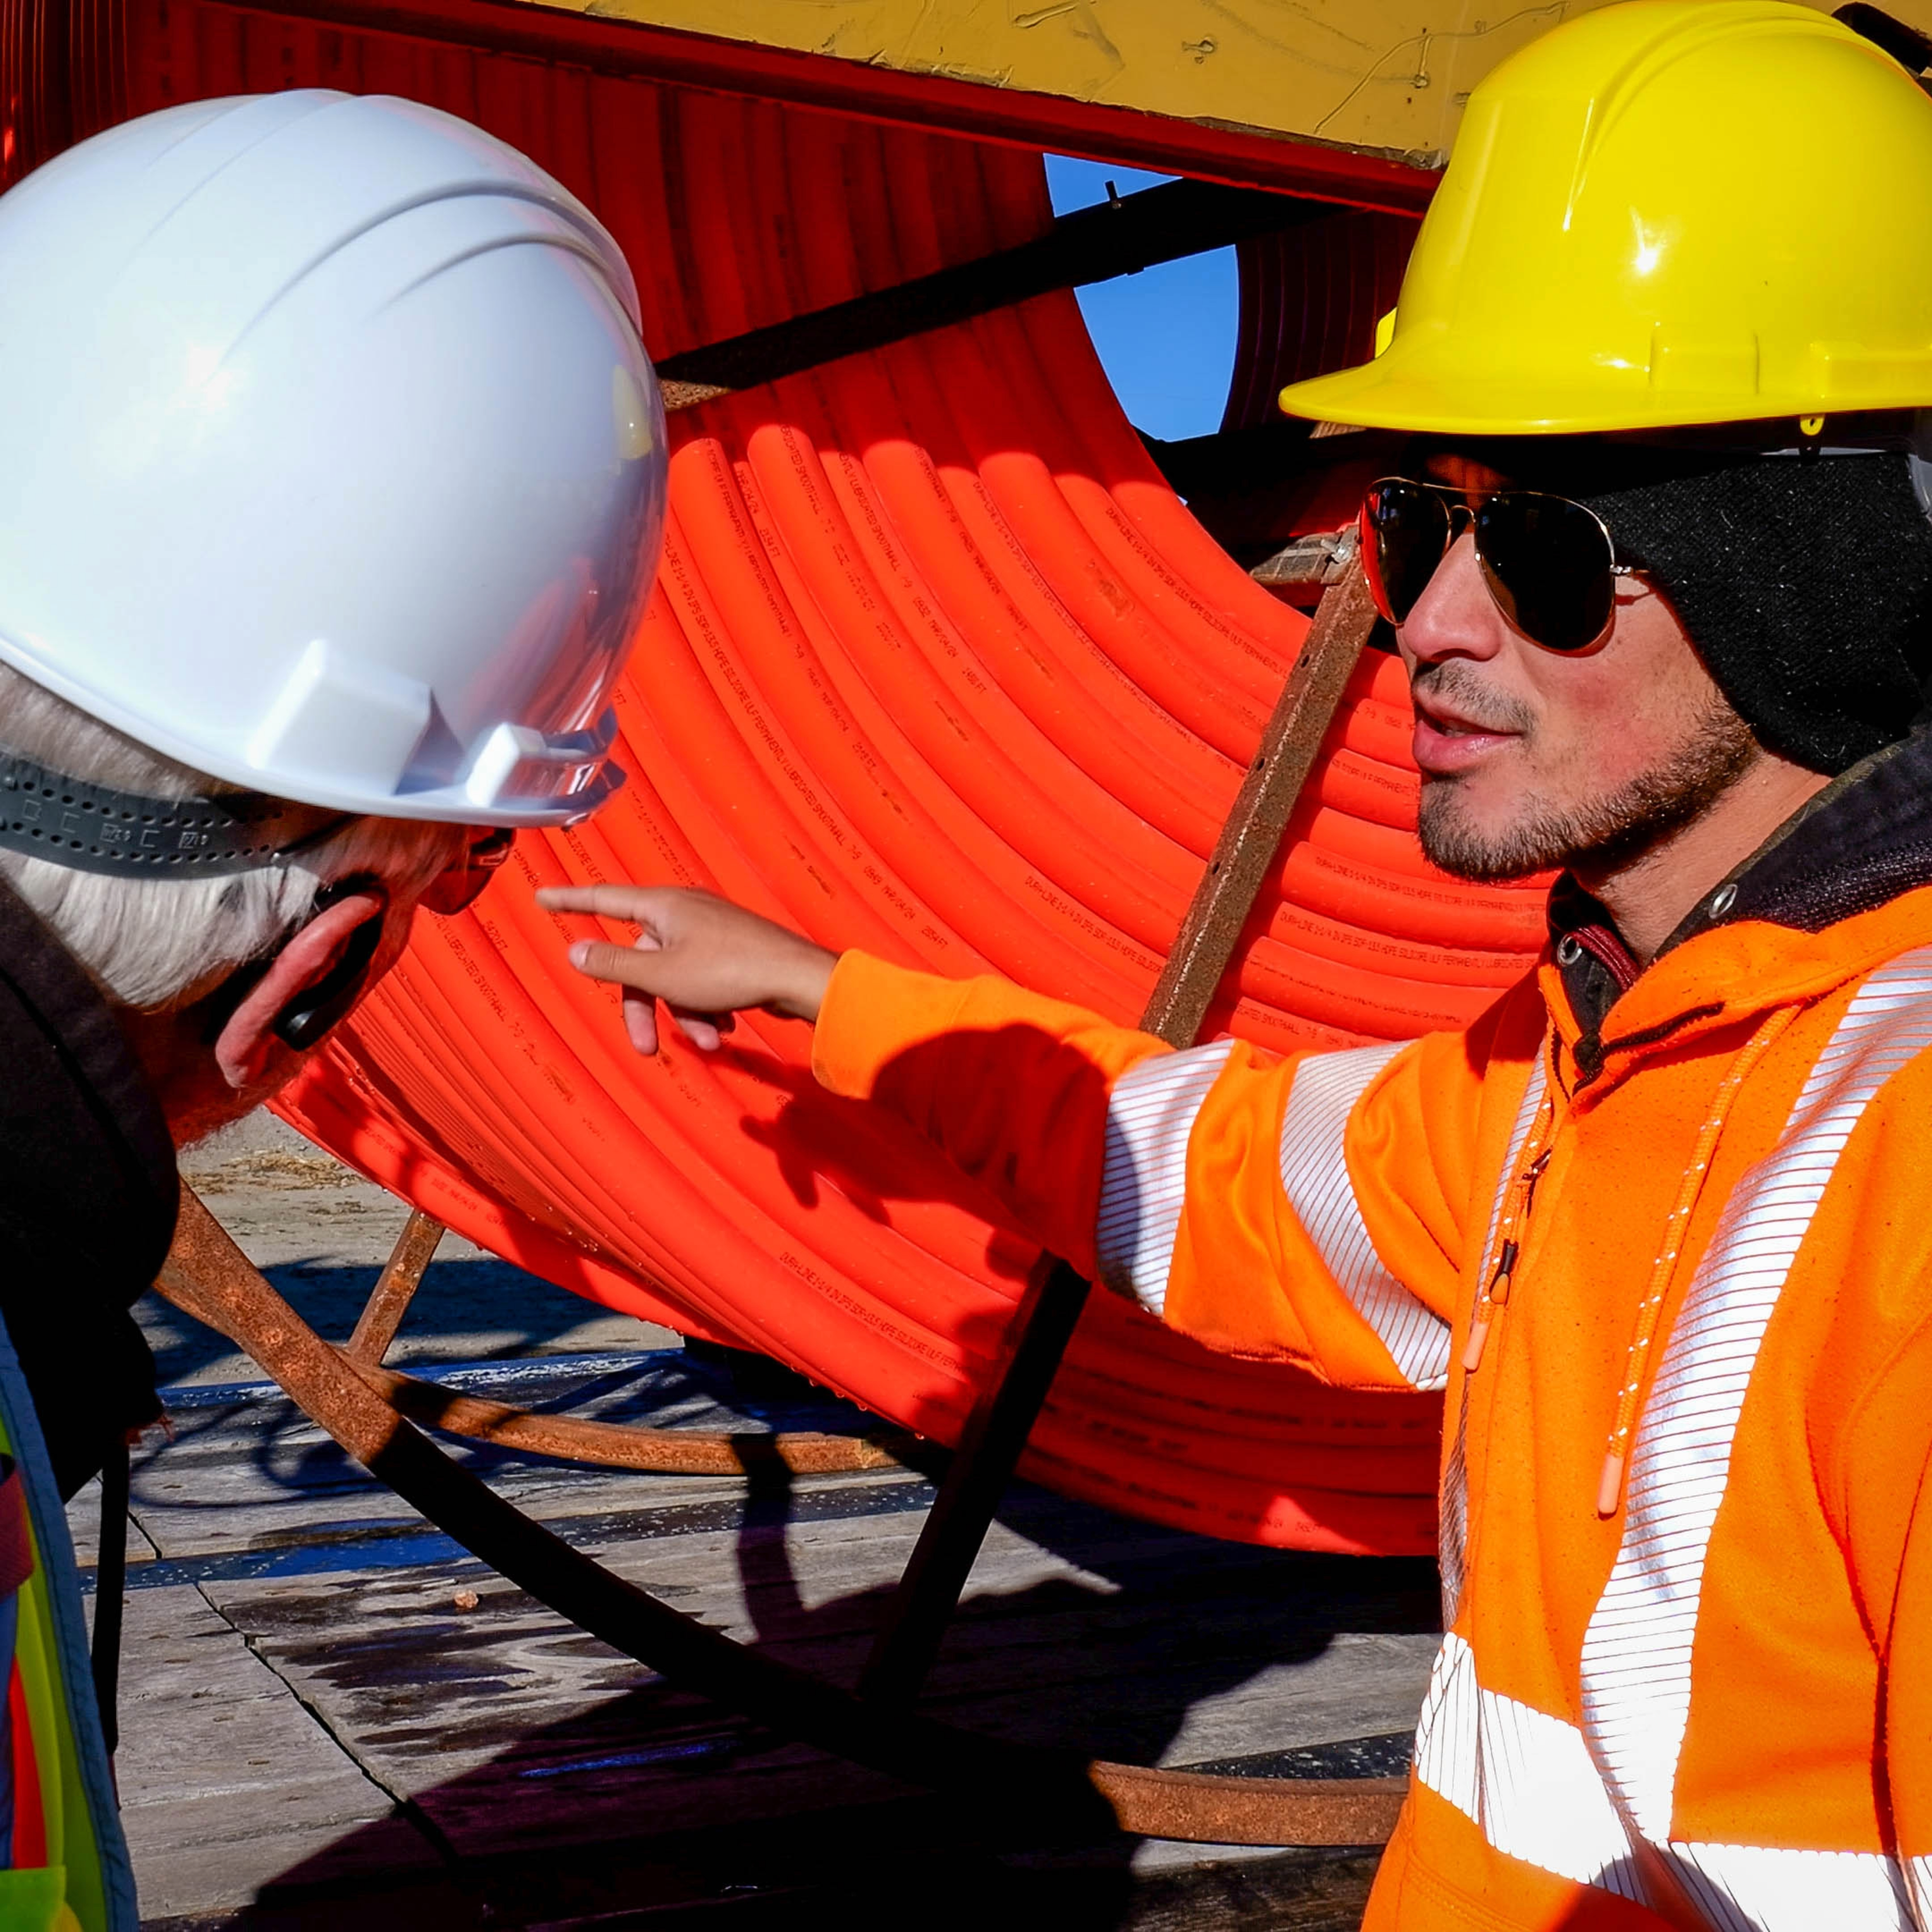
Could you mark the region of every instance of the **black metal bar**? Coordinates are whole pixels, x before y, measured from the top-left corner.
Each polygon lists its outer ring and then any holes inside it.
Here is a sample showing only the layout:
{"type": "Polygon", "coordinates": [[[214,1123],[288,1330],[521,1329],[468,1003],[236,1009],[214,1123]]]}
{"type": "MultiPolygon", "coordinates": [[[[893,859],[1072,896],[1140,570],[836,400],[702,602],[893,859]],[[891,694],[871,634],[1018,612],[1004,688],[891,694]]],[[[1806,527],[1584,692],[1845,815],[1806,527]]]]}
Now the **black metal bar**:
{"type": "MultiPolygon", "coordinates": [[[[996,1510],[1040,1414],[1087,1298],[1089,1284],[1065,1262],[1053,1258],[1036,1272],[1011,1323],[1012,1351],[1001,1377],[982,1394],[861,1673],[861,1696],[886,1707],[910,1705],[930,1669],[996,1510]]],[[[1168,962],[1142,1016],[1142,1026],[1179,1048],[1192,1043],[1229,963],[1266,868],[1376,618],[1360,570],[1352,568],[1328,590],[1184,920],[1168,962]]]]}
{"type": "Polygon", "coordinates": [[[101,1498],[91,1653],[91,1675],[106,1751],[111,1759],[118,1746],[118,1684],[125,1595],[128,1519],[130,1502],[130,1452],[124,1442],[109,1452],[100,1474],[101,1498]]]}
{"type": "Polygon", "coordinates": [[[862,1672],[858,1688],[862,1697],[888,1706],[907,1706],[915,1697],[933,1662],[996,1509],[1024,1448],[1088,1295],[1090,1282],[1063,1260],[1043,1257],[1011,1322],[1012,1352],[1000,1376],[982,1390],[862,1672]]]}
{"type": "Polygon", "coordinates": [[[1282,416],[1278,420],[1170,442],[1139,430],[1140,441],[1168,482],[1183,498],[1258,492],[1336,460],[1336,452],[1322,440],[1311,440],[1312,422],[1282,416]]]}
{"type": "Polygon", "coordinates": [[[859,352],[879,348],[926,331],[975,317],[1053,290],[1100,282],[1334,213],[1331,206],[1264,191],[1184,178],[1063,216],[1036,240],[936,273],[663,359],[657,367],[671,402],[708,400],[708,395],[749,388],[859,352]]]}
{"type": "Polygon", "coordinates": [[[1932,40],[1890,14],[1862,0],[1836,8],[1832,16],[1894,58],[1924,84],[1928,74],[1932,74],[1932,40]]]}

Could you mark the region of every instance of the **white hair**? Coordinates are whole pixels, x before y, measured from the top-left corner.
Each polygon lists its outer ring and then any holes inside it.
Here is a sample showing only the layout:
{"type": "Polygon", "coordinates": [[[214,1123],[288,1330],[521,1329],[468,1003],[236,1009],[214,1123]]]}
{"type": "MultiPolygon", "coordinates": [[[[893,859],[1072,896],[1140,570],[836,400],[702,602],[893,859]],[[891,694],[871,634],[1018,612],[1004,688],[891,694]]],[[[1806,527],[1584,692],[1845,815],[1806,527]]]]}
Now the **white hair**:
{"type": "MultiPolygon", "coordinates": [[[[181,879],[84,872],[17,852],[0,850],[0,877],[26,902],[114,1000],[139,1010],[164,1010],[263,952],[306,920],[326,886],[356,874],[372,874],[411,898],[458,854],[469,828],[425,822],[359,818],[299,852],[243,872],[214,878],[181,879]]],[[[160,799],[219,795],[243,790],[161,756],[0,664],[0,746],[73,778],[160,799]]]]}

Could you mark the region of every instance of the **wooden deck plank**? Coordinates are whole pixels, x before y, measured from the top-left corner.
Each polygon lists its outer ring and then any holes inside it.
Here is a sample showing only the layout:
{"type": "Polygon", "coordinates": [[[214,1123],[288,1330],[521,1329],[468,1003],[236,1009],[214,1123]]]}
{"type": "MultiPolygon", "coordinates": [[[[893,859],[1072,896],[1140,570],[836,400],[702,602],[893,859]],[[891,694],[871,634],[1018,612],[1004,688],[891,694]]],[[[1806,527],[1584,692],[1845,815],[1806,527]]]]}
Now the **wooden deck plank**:
{"type": "Polygon", "coordinates": [[[395,1817],[393,1800],[368,1778],[237,1630],[191,1588],[180,1586],[129,1592],[124,1641],[123,1740],[116,1766],[143,1917],[176,1915],[230,1905],[298,1864],[342,1876],[434,1868],[435,1856],[419,1833],[395,1817]]]}
{"type": "MultiPolygon", "coordinates": [[[[202,1586],[388,1789],[415,1798],[458,1846],[599,1836],[639,1808],[659,1830],[872,1801],[890,1789],[883,1780],[789,1746],[768,1747],[740,1720],[710,1711],[576,1632],[511,1586],[461,1562],[388,1574],[208,1581],[202,1586]],[[457,1607],[458,1590],[476,1592],[475,1608],[457,1607]]],[[[1020,1505],[1054,1548],[1004,1522],[997,1526],[932,1684],[932,1714],[992,1734],[1170,1764],[1226,1760],[1403,1728],[1412,1720],[1434,1646],[1421,1565],[1377,1566],[1204,1544],[1149,1529],[1147,1560],[1132,1563],[1132,1527],[1056,1498],[1024,1492],[1020,1505]],[[1282,1614],[1314,1575],[1328,1580],[1324,1618],[1282,1614]]],[[[851,1681],[918,1520],[909,1513],[630,1537],[604,1520],[587,1544],[610,1565],[709,1624],[836,1680],[851,1681]]],[[[866,1486],[851,1483],[817,1492],[822,1508],[866,1486]]]]}
{"type": "MultiPolygon", "coordinates": [[[[68,1502],[66,1512],[68,1530],[74,1546],[76,1562],[91,1568],[98,1561],[101,1525],[100,1482],[98,1476],[83,1486],[68,1502]]],[[[131,1516],[126,1525],[127,1559],[130,1564],[153,1562],[159,1552],[131,1516]]]]}
{"type": "MultiPolygon", "coordinates": [[[[900,1795],[889,1780],[777,1738],[684,1694],[578,1632],[421,1525],[271,1395],[211,1401],[143,1466],[134,1507],[160,1554],[134,1581],[133,1598],[172,1596],[164,1579],[202,1564],[200,1593],[376,1788],[410,1802],[460,1861],[515,1858],[876,1808],[900,1795]],[[286,1574],[250,1575],[255,1563],[292,1567],[286,1574]]],[[[1412,1721],[1434,1646],[1429,1566],[1322,1558],[1206,1541],[1021,1487],[1004,1506],[934,1677],[926,1708],[986,1732],[1148,1762],[1229,1766],[1366,1735],[1400,1732],[1412,1721]]],[[[906,1471],[757,1484],[574,1470],[482,1454],[490,1480],[615,1568],[710,1624],[836,1680],[851,1681],[932,1494],[926,1478],[906,1471]]],[[[317,1850],[279,1868],[283,1889],[326,1887],[339,1872],[388,1869],[400,1880],[423,1853],[360,1824],[328,1854],[317,1850]]],[[[1213,1862],[1203,1847],[1170,1847],[1143,1862],[1192,1869],[1213,1862]]]]}

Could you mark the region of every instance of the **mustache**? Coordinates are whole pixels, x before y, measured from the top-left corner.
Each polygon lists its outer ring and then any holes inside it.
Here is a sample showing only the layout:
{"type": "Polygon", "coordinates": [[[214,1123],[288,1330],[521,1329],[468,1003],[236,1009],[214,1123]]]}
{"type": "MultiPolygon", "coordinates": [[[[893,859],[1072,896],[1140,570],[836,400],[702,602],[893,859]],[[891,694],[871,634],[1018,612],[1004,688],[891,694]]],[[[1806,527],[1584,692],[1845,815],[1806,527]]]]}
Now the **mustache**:
{"type": "Polygon", "coordinates": [[[1534,711],[1522,700],[1490,688],[1478,668],[1462,658],[1448,658],[1416,665],[1411,675],[1412,695],[1427,700],[1480,730],[1530,734],[1537,723],[1534,711]]]}

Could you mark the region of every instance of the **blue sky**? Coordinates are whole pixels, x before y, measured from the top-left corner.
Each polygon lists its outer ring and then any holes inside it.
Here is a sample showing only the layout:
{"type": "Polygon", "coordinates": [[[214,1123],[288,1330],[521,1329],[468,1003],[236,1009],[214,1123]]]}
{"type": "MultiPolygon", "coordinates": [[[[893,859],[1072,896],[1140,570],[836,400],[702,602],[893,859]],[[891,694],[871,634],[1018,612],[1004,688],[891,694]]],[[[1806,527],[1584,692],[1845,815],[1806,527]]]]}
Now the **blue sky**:
{"type": "MultiPolygon", "coordinates": [[[[1232,370],[1239,308],[1235,252],[1232,246],[1079,290],[1077,296],[1096,350],[1130,418],[1137,428],[1166,440],[1210,434],[1219,428],[1232,370]]],[[[1110,178],[1124,196],[1171,178],[1113,164],[1094,163],[1050,154],[1046,157],[1047,181],[1056,214],[1105,201],[1110,178]]]]}

